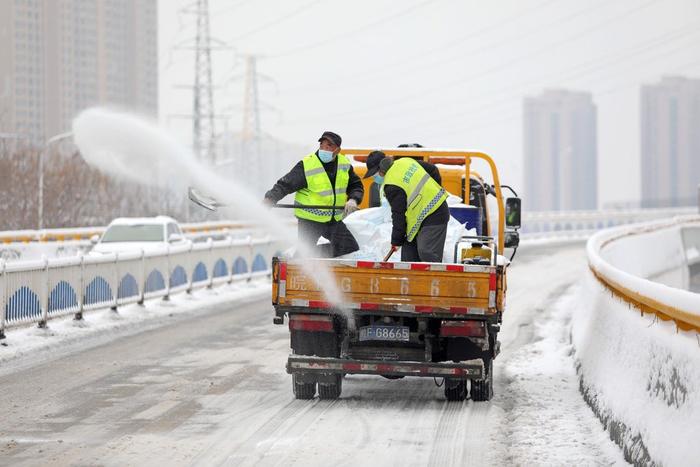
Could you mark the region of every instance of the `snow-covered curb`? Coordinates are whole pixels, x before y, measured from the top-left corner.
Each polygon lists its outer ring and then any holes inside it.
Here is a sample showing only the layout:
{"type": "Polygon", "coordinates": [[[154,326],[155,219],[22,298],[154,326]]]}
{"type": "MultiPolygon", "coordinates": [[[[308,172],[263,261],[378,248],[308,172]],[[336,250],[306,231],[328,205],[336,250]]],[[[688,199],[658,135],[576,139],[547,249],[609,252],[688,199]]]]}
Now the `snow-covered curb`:
{"type": "Polygon", "coordinates": [[[599,275],[632,292],[651,299],[666,306],[680,310],[700,317],[700,302],[698,295],[676,287],[687,288],[687,276],[682,269],[687,268],[687,255],[680,228],[692,227],[700,229],[700,216],[687,216],[687,217],[603,230],[591,237],[586,245],[589,264],[599,275]],[[665,275],[674,270],[679,270],[678,277],[665,277],[669,285],[648,279],[658,275],[665,275]]]}
{"type": "Polygon", "coordinates": [[[46,359],[55,349],[79,345],[83,347],[91,347],[114,339],[121,336],[137,333],[173,322],[173,318],[200,315],[216,309],[222,305],[229,304],[236,306],[264,298],[270,291],[269,278],[262,278],[251,281],[224,285],[211,289],[196,290],[191,294],[174,294],[169,301],[157,300],[146,301],[144,306],[135,304],[120,307],[117,313],[107,309],[85,312],[83,321],[73,321],[72,315],[49,321],[47,329],[40,329],[34,324],[22,328],[9,330],[6,339],[0,341],[0,364],[4,367],[15,360],[36,359],[46,359]]]}
{"type": "MultiPolygon", "coordinates": [[[[700,460],[700,445],[696,442],[700,431],[700,341],[697,333],[680,331],[674,322],[662,322],[653,314],[643,314],[606,288],[590,271],[580,294],[579,303],[572,319],[572,337],[581,393],[608,431],[611,438],[622,447],[626,459],[638,465],[690,465],[700,460]]],[[[646,232],[638,236],[628,227],[608,230],[595,235],[588,243],[588,258],[591,266],[597,272],[636,293],[692,313],[700,309],[700,296],[668,285],[682,286],[685,279],[682,269],[687,267],[679,229],[674,222],[664,221],[668,226],[659,229],[663,222],[648,224],[646,232]],[[647,280],[662,275],[667,285],[647,280]]]]}

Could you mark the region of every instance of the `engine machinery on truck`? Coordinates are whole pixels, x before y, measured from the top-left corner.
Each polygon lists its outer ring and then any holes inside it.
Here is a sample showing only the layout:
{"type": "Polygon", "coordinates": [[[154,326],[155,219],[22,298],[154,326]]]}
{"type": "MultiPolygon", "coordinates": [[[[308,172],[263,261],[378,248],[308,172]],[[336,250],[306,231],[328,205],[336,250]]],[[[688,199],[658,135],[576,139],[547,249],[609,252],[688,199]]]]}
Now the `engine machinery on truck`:
{"type": "MultiPolygon", "coordinates": [[[[462,237],[454,247],[454,255],[451,263],[419,263],[345,260],[341,259],[303,259],[273,258],[272,279],[272,302],[275,309],[274,324],[283,324],[287,317],[292,353],[287,360],[287,370],[292,376],[293,391],[296,399],[312,399],[317,392],[321,399],[334,399],[341,396],[343,377],[348,374],[373,374],[392,379],[407,376],[444,378],[444,392],[447,400],[464,400],[468,393],[474,401],[488,401],[493,395],[493,362],[499,352],[498,336],[506,301],[506,273],[509,262],[503,255],[504,248],[517,248],[520,219],[520,200],[516,197],[504,201],[496,165],[487,154],[467,151],[440,151],[421,148],[381,149],[391,157],[411,157],[446,165],[450,170],[442,171],[444,188],[460,193],[466,204],[476,205],[483,213],[485,228],[483,235],[462,237]],[[322,289],[308,272],[321,263],[330,271],[343,296],[342,303],[329,303],[322,289]],[[490,236],[485,194],[495,195],[498,214],[496,235],[490,236]],[[490,169],[493,185],[486,185],[481,177],[469,171],[473,160],[484,160],[490,169]]],[[[343,149],[344,153],[359,161],[366,157],[372,149],[343,149]]]]}

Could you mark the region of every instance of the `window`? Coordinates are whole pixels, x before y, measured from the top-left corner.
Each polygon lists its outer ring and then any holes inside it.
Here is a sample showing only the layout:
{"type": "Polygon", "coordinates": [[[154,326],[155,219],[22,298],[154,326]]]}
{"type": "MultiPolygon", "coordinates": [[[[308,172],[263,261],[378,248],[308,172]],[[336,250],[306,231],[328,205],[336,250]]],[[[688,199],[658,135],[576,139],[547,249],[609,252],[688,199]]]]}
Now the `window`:
{"type": "Polygon", "coordinates": [[[167,226],[167,235],[169,239],[172,234],[182,235],[182,234],[179,228],[176,224],[172,223],[168,223],[167,226]]]}
{"type": "Polygon", "coordinates": [[[103,236],[101,243],[119,242],[140,241],[148,242],[151,241],[163,241],[163,230],[161,225],[146,225],[138,224],[136,225],[116,225],[109,227],[103,236]]]}

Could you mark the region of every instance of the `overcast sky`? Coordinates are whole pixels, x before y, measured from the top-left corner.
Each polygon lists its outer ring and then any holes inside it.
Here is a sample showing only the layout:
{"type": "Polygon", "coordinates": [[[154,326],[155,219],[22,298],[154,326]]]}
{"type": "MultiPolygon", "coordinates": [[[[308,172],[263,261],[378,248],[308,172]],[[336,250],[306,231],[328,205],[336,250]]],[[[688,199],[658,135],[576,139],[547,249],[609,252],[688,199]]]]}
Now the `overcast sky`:
{"type": "MultiPolygon", "coordinates": [[[[259,55],[258,72],[266,77],[259,82],[259,96],[264,105],[261,115],[263,131],[286,141],[314,146],[323,129],[341,133],[345,147],[392,147],[405,142],[419,142],[426,146],[479,149],[495,157],[505,183],[522,186],[522,99],[553,87],[592,92],[598,109],[599,203],[639,199],[639,85],[656,82],[664,75],[700,76],[700,0],[538,0],[462,1],[440,0],[210,0],[212,34],[233,49],[213,52],[216,109],[231,120],[219,122],[219,129],[241,130],[245,54],[259,55]]],[[[160,112],[162,123],[187,138],[191,124],[175,116],[192,112],[192,91],[175,87],[193,82],[193,53],[175,46],[191,44],[195,31],[194,16],[184,11],[192,0],[159,0],[160,112]]]]}

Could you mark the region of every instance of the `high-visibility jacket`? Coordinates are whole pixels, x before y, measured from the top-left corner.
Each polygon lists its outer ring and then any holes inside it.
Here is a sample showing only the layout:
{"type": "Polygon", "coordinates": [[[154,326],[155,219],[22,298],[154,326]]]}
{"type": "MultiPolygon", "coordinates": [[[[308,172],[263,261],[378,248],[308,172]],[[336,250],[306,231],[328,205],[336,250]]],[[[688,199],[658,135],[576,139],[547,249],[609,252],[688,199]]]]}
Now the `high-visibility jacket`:
{"type": "Polygon", "coordinates": [[[406,239],[412,242],[426,217],[438,209],[448,196],[445,190],[414,160],[410,158],[400,158],[394,162],[387,172],[384,179],[384,185],[394,185],[402,189],[406,193],[407,199],[406,220],[407,224],[406,239]]]}
{"type": "Polygon", "coordinates": [[[337,168],[335,180],[335,186],[333,186],[317,154],[313,153],[303,157],[303,165],[307,184],[307,188],[297,191],[295,197],[295,204],[300,206],[307,205],[314,205],[341,206],[334,211],[330,209],[306,208],[295,208],[295,217],[318,222],[329,222],[332,217],[337,221],[343,220],[343,208],[347,200],[347,190],[349,182],[349,173],[351,166],[350,162],[345,155],[338,153],[337,158],[337,168]]]}

